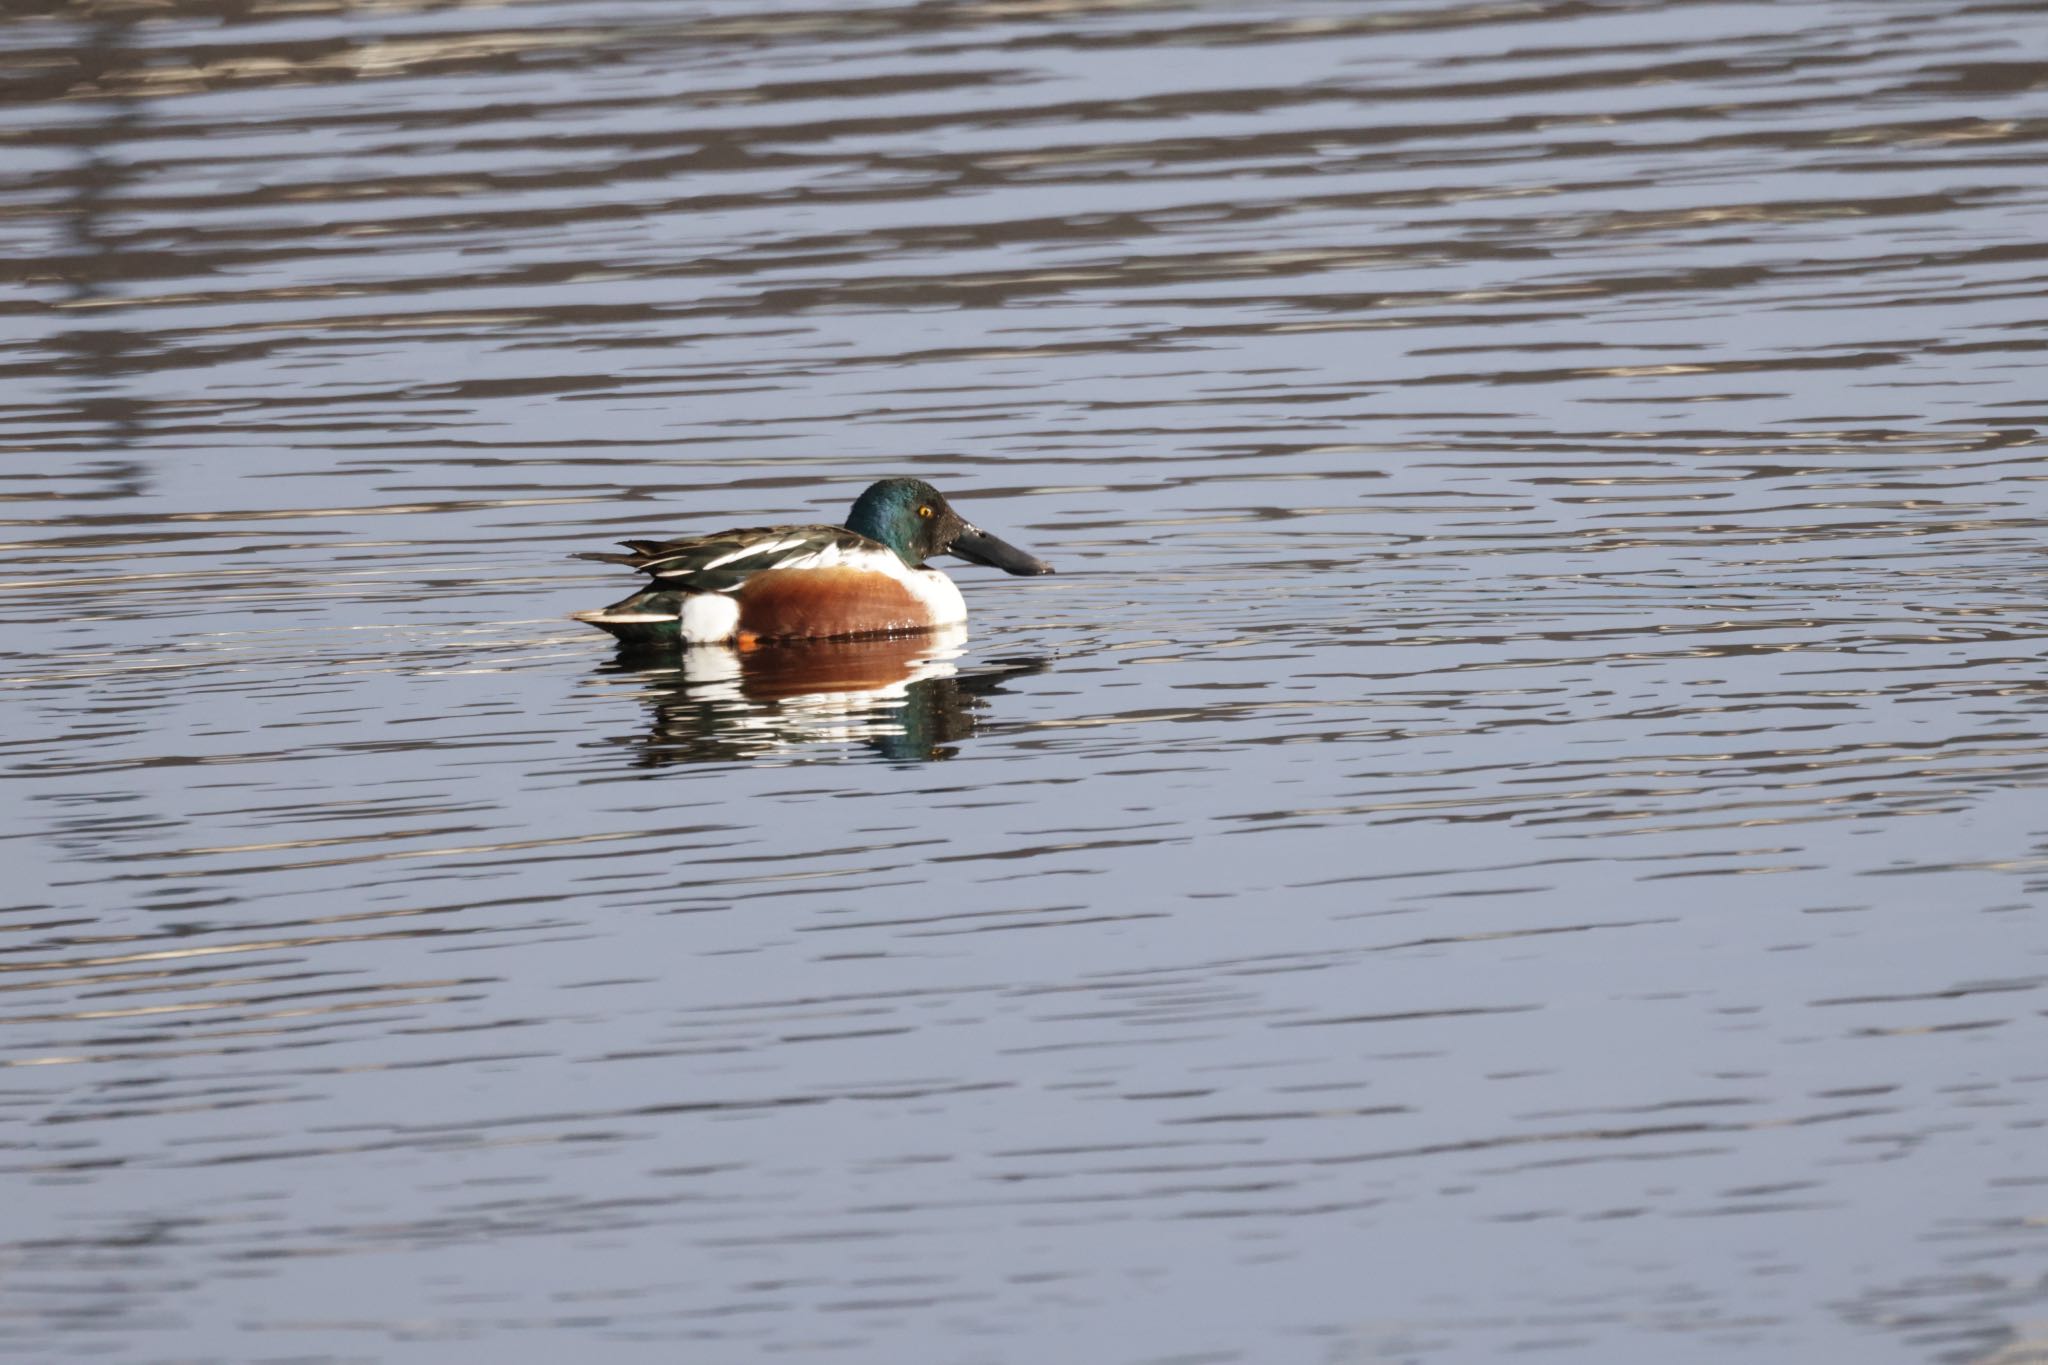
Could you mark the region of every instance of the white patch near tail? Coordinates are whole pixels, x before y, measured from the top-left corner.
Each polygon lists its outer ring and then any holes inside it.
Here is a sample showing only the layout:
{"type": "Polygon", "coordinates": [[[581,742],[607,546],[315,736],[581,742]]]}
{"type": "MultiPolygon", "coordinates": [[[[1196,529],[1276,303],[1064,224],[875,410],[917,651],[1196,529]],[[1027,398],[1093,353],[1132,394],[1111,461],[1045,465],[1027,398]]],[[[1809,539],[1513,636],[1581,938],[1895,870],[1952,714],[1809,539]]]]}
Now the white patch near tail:
{"type": "Polygon", "coordinates": [[[723,593],[698,593],[685,596],[679,617],[681,638],[688,644],[715,644],[729,642],[737,631],[740,612],[739,605],[733,597],[723,593]]]}
{"type": "Polygon", "coordinates": [[[657,612],[604,609],[574,613],[571,618],[595,625],[631,625],[676,622],[683,642],[691,644],[718,644],[730,642],[736,633],[739,616],[738,603],[730,596],[720,593],[686,595],[678,615],[657,612]]]}

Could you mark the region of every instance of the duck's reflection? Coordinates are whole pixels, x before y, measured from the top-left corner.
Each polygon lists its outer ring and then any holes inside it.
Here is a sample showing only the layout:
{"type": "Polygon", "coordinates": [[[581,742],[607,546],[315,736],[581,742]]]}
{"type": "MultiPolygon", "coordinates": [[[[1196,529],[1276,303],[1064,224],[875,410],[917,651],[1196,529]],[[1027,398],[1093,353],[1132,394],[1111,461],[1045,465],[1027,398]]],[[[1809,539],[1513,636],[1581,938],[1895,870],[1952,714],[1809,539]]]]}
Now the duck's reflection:
{"type": "Polygon", "coordinates": [[[856,640],[779,642],[744,651],[704,646],[621,652],[601,673],[633,675],[643,681],[650,714],[645,732],[629,739],[642,766],[751,758],[859,746],[890,761],[919,762],[951,757],[958,742],[971,736],[1006,680],[1044,670],[1044,660],[1010,661],[963,670],[957,663],[967,635],[962,627],[915,635],[856,640]]]}

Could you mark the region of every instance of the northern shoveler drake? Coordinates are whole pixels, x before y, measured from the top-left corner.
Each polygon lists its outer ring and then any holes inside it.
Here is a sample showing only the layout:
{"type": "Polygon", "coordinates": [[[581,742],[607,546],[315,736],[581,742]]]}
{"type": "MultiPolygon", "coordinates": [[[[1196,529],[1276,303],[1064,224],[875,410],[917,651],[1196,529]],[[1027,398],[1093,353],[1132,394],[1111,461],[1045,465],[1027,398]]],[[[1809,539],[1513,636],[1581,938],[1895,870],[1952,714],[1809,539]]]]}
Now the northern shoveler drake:
{"type": "Polygon", "coordinates": [[[924,564],[929,557],[946,554],[1022,576],[1052,573],[1052,566],[964,521],[929,482],[899,476],[874,483],[855,501],[844,526],[804,525],[742,528],[666,541],[627,540],[627,553],[585,553],[577,557],[627,565],[650,575],[650,586],[609,607],[574,616],[628,643],[751,644],[764,640],[873,636],[934,629],[966,621],[965,603],[949,576],[924,564]]]}

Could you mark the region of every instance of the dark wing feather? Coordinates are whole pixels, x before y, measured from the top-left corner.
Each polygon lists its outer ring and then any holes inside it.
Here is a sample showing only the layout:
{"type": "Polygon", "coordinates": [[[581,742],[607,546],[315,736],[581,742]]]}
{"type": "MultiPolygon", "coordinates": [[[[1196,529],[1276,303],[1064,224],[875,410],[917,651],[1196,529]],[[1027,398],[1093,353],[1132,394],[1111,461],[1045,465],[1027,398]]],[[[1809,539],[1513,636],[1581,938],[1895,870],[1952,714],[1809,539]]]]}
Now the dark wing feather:
{"type": "Polygon", "coordinates": [[[751,574],[805,558],[835,546],[841,550],[889,551],[878,543],[840,527],[799,525],[737,528],[707,535],[660,541],[634,539],[623,542],[629,553],[587,552],[575,557],[627,565],[648,574],[656,585],[688,592],[713,592],[734,589],[751,574]]]}

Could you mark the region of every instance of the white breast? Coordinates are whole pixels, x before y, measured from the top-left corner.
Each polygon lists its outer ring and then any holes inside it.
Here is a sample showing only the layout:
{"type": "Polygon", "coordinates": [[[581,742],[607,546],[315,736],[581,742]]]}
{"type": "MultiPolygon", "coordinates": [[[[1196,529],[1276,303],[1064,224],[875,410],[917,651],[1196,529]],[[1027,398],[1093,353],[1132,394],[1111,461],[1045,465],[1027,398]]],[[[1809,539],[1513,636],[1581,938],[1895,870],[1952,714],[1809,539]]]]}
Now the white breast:
{"type": "Polygon", "coordinates": [[[903,567],[902,572],[904,579],[912,591],[930,612],[934,626],[950,626],[964,623],[967,615],[964,600],[956,584],[943,572],[931,569],[910,570],[903,567]]]}

